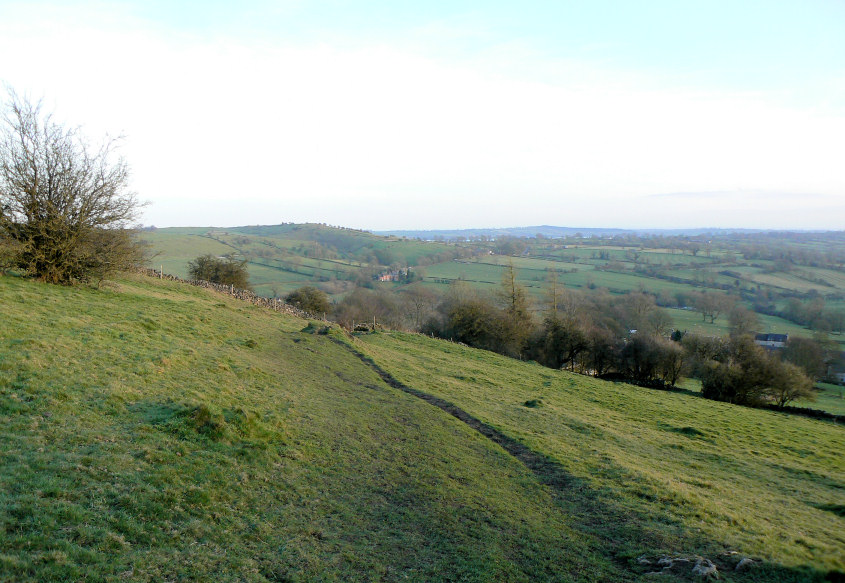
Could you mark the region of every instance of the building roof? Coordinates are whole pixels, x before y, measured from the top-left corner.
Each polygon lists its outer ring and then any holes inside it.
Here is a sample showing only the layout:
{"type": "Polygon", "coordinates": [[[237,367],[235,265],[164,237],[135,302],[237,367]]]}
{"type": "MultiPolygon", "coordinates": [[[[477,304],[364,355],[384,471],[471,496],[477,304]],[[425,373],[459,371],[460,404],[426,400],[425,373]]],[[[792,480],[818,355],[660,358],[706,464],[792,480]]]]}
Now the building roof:
{"type": "Polygon", "coordinates": [[[756,341],[779,342],[787,342],[788,338],[788,334],[756,334],[755,339],[756,341]]]}

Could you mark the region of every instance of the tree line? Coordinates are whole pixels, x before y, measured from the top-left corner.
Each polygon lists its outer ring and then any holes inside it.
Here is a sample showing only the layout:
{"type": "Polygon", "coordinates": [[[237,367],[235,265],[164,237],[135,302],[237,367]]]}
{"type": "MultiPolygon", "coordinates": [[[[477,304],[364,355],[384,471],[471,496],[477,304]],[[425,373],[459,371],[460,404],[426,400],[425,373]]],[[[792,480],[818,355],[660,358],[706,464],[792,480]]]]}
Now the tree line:
{"type": "MultiPolygon", "coordinates": [[[[656,388],[674,387],[688,375],[701,380],[703,397],[751,406],[773,404],[782,407],[798,399],[813,399],[813,381],[823,377],[836,352],[834,346],[818,339],[792,337],[783,351],[768,351],[754,343],[753,333],[760,325],[756,314],[745,307],[728,303],[718,309],[727,311],[732,333],[725,337],[704,337],[672,330],[670,317],[658,307],[655,296],[640,291],[616,296],[602,289],[574,291],[559,284],[553,272],[546,286],[546,295],[541,306],[536,305],[518,282],[513,265],[505,269],[502,284],[495,293],[484,293],[462,281],[454,282],[442,296],[418,283],[395,290],[357,288],[333,305],[321,290],[308,286],[287,295],[287,301],[302,310],[317,314],[328,314],[344,326],[375,321],[386,328],[416,331],[524,360],[532,360],[549,367],[656,388]]],[[[712,312],[702,312],[704,317],[711,318],[712,312]]]]}

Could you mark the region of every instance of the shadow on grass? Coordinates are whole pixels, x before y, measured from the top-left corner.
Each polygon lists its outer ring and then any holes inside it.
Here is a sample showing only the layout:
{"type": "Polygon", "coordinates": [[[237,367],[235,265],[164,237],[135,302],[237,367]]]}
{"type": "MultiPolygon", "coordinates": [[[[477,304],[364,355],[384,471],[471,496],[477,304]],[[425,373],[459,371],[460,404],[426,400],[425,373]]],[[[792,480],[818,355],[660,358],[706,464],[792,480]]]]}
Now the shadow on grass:
{"type": "MultiPolygon", "coordinates": [[[[612,493],[597,490],[582,479],[568,473],[559,463],[476,418],[452,403],[404,384],[379,365],[370,357],[340,339],[330,338],[336,343],[343,346],[378,374],[386,384],[420,399],[450,414],[502,448],[520,462],[553,492],[556,502],[574,519],[573,526],[596,541],[605,555],[617,565],[635,577],[649,575],[667,575],[679,580],[702,580],[690,568],[683,572],[663,569],[657,562],[663,557],[684,557],[690,565],[695,565],[696,559],[705,553],[727,580],[788,583],[833,581],[845,583],[845,574],[837,571],[825,572],[809,566],[787,567],[755,558],[751,567],[737,572],[737,567],[743,556],[719,543],[691,533],[676,520],[667,515],[646,516],[635,510],[623,506],[612,493]]],[[[688,427],[669,429],[693,437],[700,437],[688,427]]]]}

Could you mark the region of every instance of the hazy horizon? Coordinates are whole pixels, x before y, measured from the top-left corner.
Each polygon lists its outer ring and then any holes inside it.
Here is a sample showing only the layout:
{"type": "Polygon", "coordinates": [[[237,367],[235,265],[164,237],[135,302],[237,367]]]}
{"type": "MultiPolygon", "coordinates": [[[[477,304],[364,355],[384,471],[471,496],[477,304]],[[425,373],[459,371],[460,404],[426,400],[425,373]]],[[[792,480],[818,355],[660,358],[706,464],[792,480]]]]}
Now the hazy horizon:
{"type": "Polygon", "coordinates": [[[328,223],[324,221],[283,221],[279,223],[223,224],[189,224],[162,226],[153,224],[142,224],[141,228],[176,229],[207,228],[212,229],[234,229],[248,227],[269,227],[285,224],[315,224],[335,228],[359,230],[379,234],[402,232],[433,232],[486,231],[511,231],[541,229],[555,229],[595,231],[656,232],[666,231],[671,232],[711,232],[715,231],[788,232],[802,233],[845,232],[845,228],[815,229],[789,228],[791,229],[771,228],[725,227],[702,226],[684,227],[620,227],[610,226],[568,225],[538,224],[499,226],[475,226],[448,228],[432,227],[408,228],[372,228],[350,225],[328,223]]]}

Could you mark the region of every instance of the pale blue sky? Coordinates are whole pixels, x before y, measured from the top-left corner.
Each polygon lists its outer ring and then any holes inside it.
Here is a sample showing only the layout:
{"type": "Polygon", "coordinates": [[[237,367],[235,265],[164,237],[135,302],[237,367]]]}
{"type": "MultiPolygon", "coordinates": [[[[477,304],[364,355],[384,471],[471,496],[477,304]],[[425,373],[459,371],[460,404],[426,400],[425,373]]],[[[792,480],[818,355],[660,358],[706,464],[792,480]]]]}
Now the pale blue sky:
{"type": "Polygon", "coordinates": [[[546,224],[619,227],[697,227],[844,228],[845,211],[845,1],[795,1],[389,2],[294,1],[260,2],[46,2],[0,2],[0,78],[20,91],[43,97],[61,118],[93,134],[124,132],[136,190],[150,202],[143,222],[161,225],[225,225],[311,221],[367,228],[447,228],[546,224]]]}

